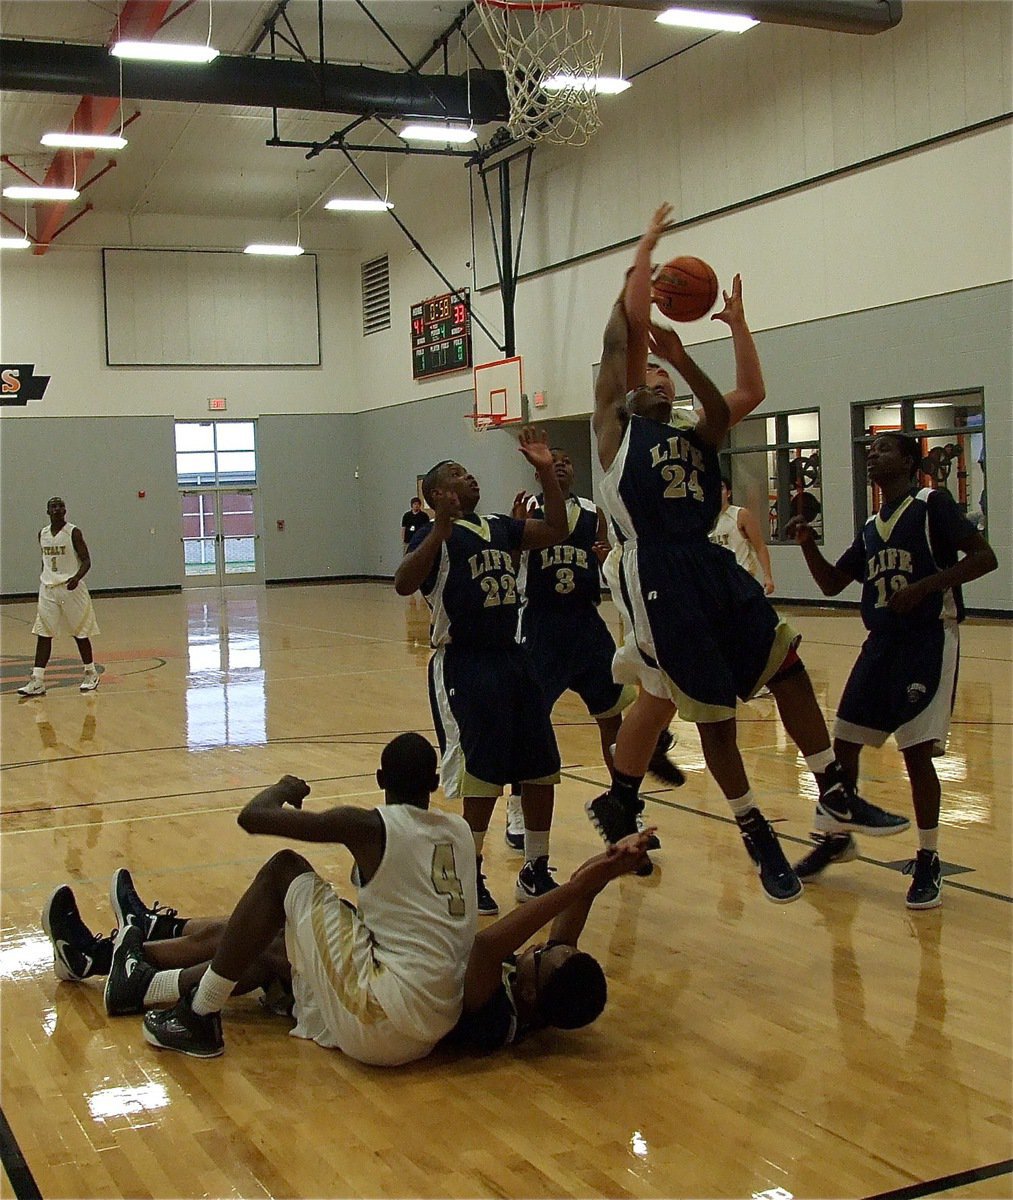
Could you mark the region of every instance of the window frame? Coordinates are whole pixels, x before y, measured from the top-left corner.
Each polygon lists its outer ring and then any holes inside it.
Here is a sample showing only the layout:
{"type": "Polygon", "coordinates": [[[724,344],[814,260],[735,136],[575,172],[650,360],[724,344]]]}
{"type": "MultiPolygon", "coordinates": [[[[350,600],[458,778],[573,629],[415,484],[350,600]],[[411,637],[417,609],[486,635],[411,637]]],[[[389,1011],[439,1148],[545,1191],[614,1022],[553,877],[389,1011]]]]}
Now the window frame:
{"type": "Polygon", "coordinates": [[[258,487],[259,473],[259,454],[257,420],[245,418],[200,420],[178,419],[174,422],[174,447],[177,487],[179,491],[206,490],[250,490],[258,487]],[[181,451],[175,448],[175,431],[183,425],[212,426],[212,449],[203,451],[181,451]],[[241,424],[251,426],[253,446],[251,450],[220,449],[218,443],[218,429],[223,426],[236,426],[241,424]],[[180,471],[180,455],[199,454],[213,454],[214,464],[213,478],[204,479],[204,473],[197,472],[195,478],[184,481],[180,471]],[[238,453],[253,454],[253,473],[240,479],[223,478],[219,456],[238,453]]]}

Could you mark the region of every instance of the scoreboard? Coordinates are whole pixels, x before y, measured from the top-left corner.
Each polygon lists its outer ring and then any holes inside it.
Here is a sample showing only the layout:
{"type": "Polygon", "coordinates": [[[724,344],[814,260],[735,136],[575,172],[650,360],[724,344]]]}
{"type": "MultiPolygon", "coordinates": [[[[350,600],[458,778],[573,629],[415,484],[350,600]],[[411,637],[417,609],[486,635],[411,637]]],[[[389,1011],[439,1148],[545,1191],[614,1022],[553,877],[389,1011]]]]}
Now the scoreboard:
{"type": "Polygon", "coordinates": [[[472,364],[470,294],[468,288],[460,291],[439,295],[415,304],[411,307],[412,357],[413,379],[417,380],[469,368],[472,364]]]}

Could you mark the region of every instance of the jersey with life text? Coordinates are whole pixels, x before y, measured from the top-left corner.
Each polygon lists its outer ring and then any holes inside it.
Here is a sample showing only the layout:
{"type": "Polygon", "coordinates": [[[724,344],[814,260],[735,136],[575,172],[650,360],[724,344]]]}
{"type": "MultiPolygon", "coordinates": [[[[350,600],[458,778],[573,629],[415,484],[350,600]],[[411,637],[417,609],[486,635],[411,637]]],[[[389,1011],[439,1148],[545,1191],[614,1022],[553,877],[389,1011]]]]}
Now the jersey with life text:
{"type": "MultiPolygon", "coordinates": [[[[505,515],[469,516],[456,519],[449,539],[441,547],[440,554],[420,588],[432,611],[431,641],[434,647],[450,644],[487,648],[514,645],[517,625],[518,595],[513,553],[520,550],[526,522],[505,515]]],[[[429,533],[421,529],[409,545],[413,551],[429,533]]]]}
{"type": "MultiPolygon", "coordinates": [[[[592,501],[570,495],[566,502],[569,534],[563,542],[554,546],[526,551],[522,557],[518,581],[526,607],[535,610],[569,611],[599,604],[601,599],[599,565],[592,548],[598,539],[598,510],[592,501]]],[[[528,513],[531,519],[544,520],[543,497],[539,495],[529,500],[528,513]]]]}
{"type": "Polygon", "coordinates": [[[721,479],[717,452],[697,434],[695,414],[674,412],[670,424],[631,414],[616,457],[602,480],[604,503],[619,537],[624,541],[636,538],[641,544],[695,541],[707,538],[721,507],[721,479]]]}

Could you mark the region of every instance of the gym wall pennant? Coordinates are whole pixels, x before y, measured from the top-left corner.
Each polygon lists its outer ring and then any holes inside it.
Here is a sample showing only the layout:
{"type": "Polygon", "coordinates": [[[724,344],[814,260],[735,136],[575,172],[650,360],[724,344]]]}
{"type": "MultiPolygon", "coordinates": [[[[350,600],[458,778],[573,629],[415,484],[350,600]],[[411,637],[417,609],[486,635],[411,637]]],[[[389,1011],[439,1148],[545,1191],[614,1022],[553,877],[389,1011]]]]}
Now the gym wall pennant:
{"type": "Polygon", "coordinates": [[[35,364],[0,364],[0,406],[23,406],[30,402],[41,401],[51,377],[42,375],[35,376],[35,364]]]}

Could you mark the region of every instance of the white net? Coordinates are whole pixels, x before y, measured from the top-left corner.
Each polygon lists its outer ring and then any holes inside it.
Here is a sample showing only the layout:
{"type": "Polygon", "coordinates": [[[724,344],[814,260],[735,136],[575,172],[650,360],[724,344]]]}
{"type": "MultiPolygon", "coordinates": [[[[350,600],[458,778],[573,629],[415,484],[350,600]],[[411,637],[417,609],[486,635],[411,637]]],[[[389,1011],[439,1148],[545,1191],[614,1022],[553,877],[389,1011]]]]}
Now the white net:
{"type": "Polygon", "coordinates": [[[505,76],[511,114],[508,127],[513,136],[534,142],[540,140],[580,146],[587,142],[599,126],[597,82],[602,72],[604,49],[611,18],[611,8],[570,4],[533,2],[529,4],[505,3],[501,0],[478,0],[476,6],[483,24],[498,53],[505,76]]]}

